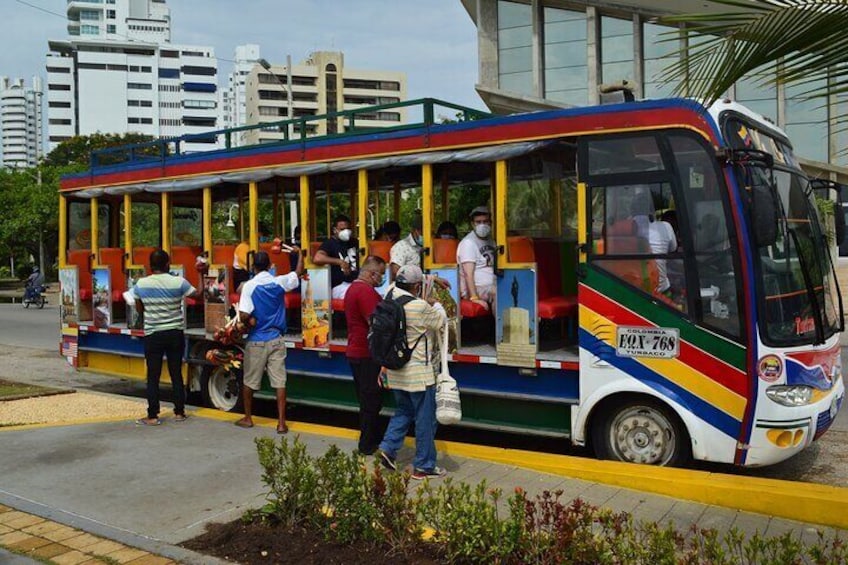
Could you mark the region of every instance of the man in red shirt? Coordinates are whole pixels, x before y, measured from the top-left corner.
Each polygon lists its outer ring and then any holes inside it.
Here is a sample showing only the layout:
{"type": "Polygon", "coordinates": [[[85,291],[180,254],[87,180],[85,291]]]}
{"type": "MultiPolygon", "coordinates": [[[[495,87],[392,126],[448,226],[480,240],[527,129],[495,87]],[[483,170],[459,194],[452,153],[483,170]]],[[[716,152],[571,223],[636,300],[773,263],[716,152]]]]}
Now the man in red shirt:
{"type": "Polygon", "coordinates": [[[371,358],[368,346],[369,319],[381,299],[375,289],[383,284],[386,271],[386,263],[382,258],[375,256],[368,256],[361,266],[358,277],[351,285],[345,295],[345,313],[348,330],[348,342],[346,354],[351,367],[360,409],[360,434],[358,449],[362,455],[371,455],[377,448],[384,432],[379,429],[378,417],[382,406],[382,396],[379,384],[381,366],[371,358]]]}

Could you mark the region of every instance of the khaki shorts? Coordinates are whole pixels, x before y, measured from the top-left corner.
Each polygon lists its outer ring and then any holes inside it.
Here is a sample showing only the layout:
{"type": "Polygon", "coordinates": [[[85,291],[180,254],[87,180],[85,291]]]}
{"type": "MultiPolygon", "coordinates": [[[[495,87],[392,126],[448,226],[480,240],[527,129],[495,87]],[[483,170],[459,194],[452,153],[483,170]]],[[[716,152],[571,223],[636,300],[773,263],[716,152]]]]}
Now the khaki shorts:
{"type": "Polygon", "coordinates": [[[248,341],[245,348],[243,379],[243,384],[254,391],[260,389],[263,373],[267,371],[271,387],[275,389],[284,389],[286,385],[286,371],[285,367],[286,351],[286,345],[282,336],[272,340],[264,342],[258,341],[254,342],[248,341]]]}

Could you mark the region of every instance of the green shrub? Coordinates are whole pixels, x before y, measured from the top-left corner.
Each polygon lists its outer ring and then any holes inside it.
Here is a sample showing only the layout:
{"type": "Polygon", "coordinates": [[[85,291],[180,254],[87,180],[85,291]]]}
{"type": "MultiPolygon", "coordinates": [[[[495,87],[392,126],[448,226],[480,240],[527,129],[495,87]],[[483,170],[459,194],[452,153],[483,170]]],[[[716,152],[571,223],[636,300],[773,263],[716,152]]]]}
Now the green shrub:
{"type": "Polygon", "coordinates": [[[263,469],[262,479],[269,489],[267,496],[268,504],[265,509],[266,513],[272,515],[283,527],[290,528],[295,526],[316,523],[322,515],[322,499],[318,489],[318,474],[315,468],[315,461],[306,452],[305,446],[296,436],[291,447],[285,437],[277,444],[270,438],[256,438],[259,461],[263,469]]]}

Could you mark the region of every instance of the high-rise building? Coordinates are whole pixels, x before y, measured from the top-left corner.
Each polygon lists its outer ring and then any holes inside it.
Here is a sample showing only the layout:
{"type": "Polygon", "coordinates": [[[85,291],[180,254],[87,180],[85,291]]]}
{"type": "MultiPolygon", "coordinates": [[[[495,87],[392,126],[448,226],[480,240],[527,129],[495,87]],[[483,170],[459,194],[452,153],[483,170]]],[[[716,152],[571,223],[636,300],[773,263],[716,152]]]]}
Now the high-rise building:
{"type": "Polygon", "coordinates": [[[0,76],[0,152],[3,167],[35,167],[43,154],[42,86],[40,77],[33,77],[31,87],[26,87],[23,79],[12,79],[0,76]]]}
{"type": "MultiPolygon", "coordinates": [[[[345,66],[343,53],[318,51],[313,53],[304,61],[288,70],[286,66],[270,64],[268,70],[256,62],[252,64],[245,81],[245,126],[286,120],[289,116],[296,118],[362,108],[368,106],[396,103],[407,100],[406,76],[403,72],[349,69],[345,66]],[[289,97],[289,83],[292,90],[289,97]]],[[[407,122],[406,108],[388,108],[383,110],[357,115],[355,127],[359,130],[400,125],[407,122]]],[[[286,134],[273,126],[249,130],[244,134],[244,144],[268,143],[283,139],[286,134]]],[[[340,119],[335,121],[321,120],[306,124],[306,135],[319,135],[344,132],[349,126],[340,119]]],[[[289,135],[300,135],[294,127],[289,135]]]]}
{"type": "MultiPolygon", "coordinates": [[[[247,124],[246,115],[246,105],[245,84],[247,75],[260,59],[260,46],[253,44],[248,44],[235,47],[233,71],[229,75],[227,85],[221,89],[221,122],[223,128],[231,128],[247,124]]],[[[230,143],[234,146],[245,145],[244,134],[233,135],[230,143]]]]}
{"type": "MultiPolygon", "coordinates": [[[[48,131],[50,148],[76,135],[89,135],[97,132],[122,134],[132,132],[158,137],[200,134],[218,128],[217,60],[212,47],[170,44],[170,14],[164,0],[108,0],[104,3],[79,0],[70,0],[67,6],[69,39],[49,41],[50,52],[47,57],[48,89],[48,131]]],[[[207,150],[217,146],[217,138],[199,136],[180,148],[185,151],[207,150]]]]}
{"type": "MultiPolygon", "coordinates": [[[[544,108],[590,105],[599,103],[599,85],[627,80],[636,85],[636,98],[659,98],[671,96],[675,85],[662,81],[662,70],[680,58],[681,49],[699,40],[697,34],[657,23],[659,17],[675,13],[722,10],[721,6],[710,7],[694,1],[669,2],[657,0],[578,1],[544,0],[460,0],[478,29],[479,78],[476,89],[491,111],[506,113],[544,108]],[[675,31],[680,32],[680,41],[668,41],[675,31]]],[[[801,85],[773,85],[767,76],[759,75],[744,78],[731,87],[726,95],[771,120],[786,131],[808,174],[846,182],[848,132],[831,117],[845,113],[847,98],[841,95],[822,100],[804,100],[804,92],[822,84],[824,78],[801,85]]]]}

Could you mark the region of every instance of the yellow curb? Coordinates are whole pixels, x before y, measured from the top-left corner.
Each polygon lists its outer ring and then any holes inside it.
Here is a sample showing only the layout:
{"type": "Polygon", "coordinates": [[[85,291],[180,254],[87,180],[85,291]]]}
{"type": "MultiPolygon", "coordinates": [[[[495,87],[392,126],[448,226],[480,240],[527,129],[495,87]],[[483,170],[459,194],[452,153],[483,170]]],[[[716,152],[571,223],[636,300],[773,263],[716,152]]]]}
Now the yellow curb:
{"type": "MultiPolygon", "coordinates": [[[[844,529],[848,529],[848,488],[808,483],[734,475],[693,470],[650,466],[520,450],[476,445],[438,440],[437,449],[442,453],[528,469],[540,472],[621,487],[711,505],[785,518],[797,521],[844,529]]],[[[288,422],[289,428],[294,432],[351,439],[358,439],[358,432],[336,427],[304,423],[288,422]]],[[[240,415],[209,409],[197,409],[196,416],[222,421],[236,421],[240,415]]],[[[254,422],[260,427],[276,427],[276,419],[256,417],[254,422]]]]}
{"type": "Polygon", "coordinates": [[[114,416],[112,417],[93,418],[67,421],[26,424],[0,427],[0,433],[6,432],[46,428],[70,426],[90,424],[105,423],[123,421],[133,421],[132,417],[122,416],[114,416]]]}

